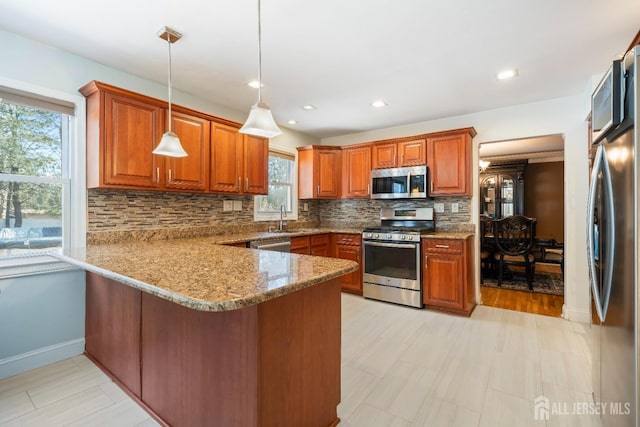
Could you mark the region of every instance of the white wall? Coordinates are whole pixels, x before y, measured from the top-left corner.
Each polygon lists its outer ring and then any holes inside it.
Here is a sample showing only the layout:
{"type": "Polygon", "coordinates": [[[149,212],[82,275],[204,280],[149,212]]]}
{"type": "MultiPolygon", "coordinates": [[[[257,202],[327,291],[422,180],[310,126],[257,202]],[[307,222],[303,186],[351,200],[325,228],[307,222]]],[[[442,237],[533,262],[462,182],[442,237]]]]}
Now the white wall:
{"type": "MultiPolygon", "coordinates": [[[[586,262],[586,209],[588,189],[588,145],[586,118],[589,108],[588,97],[585,89],[585,94],[504,108],[373,131],[322,139],[321,143],[329,145],[342,145],[472,126],[476,129],[478,135],[474,138],[473,157],[473,165],[478,163],[478,144],[485,142],[491,142],[553,134],[563,134],[565,139],[565,246],[565,299],[563,314],[565,318],[583,322],[590,322],[590,299],[588,273],[586,262]]],[[[472,217],[477,223],[478,213],[478,171],[476,167],[473,180],[472,217]]],[[[480,302],[478,267],[476,269],[477,298],[480,302]]],[[[476,239],[476,252],[478,247],[478,239],[476,239]]]]}
{"type": "MultiPolygon", "coordinates": [[[[4,31],[0,30],[0,46],[2,46],[2,59],[0,63],[0,77],[67,93],[75,96],[79,95],[78,89],[91,80],[96,80],[156,98],[167,100],[167,85],[158,83],[135,76],[53,47],[4,31]]],[[[243,123],[251,106],[247,105],[246,111],[237,111],[196,97],[186,93],[174,90],[172,100],[177,104],[210,114],[243,123]]],[[[319,143],[318,139],[283,127],[284,134],[271,140],[278,146],[292,148],[299,146],[319,143]]]]}

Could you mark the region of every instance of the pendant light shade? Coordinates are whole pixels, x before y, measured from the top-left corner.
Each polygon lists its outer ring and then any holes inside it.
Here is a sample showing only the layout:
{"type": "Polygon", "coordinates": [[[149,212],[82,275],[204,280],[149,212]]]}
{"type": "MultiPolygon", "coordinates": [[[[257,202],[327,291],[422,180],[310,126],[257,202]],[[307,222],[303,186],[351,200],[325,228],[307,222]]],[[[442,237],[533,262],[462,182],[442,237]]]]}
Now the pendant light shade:
{"type": "Polygon", "coordinates": [[[168,121],[169,119],[168,131],[164,133],[157,147],[153,150],[153,154],[162,155],[172,157],[185,157],[189,155],[183,148],[177,135],[172,130],[172,108],[171,95],[172,91],[171,66],[171,44],[179,40],[183,36],[180,33],[168,27],[163,27],[158,33],[159,37],[167,41],[168,45],[168,113],[168,121]]]}
{"type": "Polygon", "coordinates": [[[163,155],[171,157],[185,157],[189,155],[183,148],[178,137],[175,133],[171,131],[166,131],[163,135],[157,147],[153,151],[154,154],[163,155]]]}
{"type": "Polygon", "coordinates": [[[271,112],[268,106],[262,102],[261,89],[262,85],[261,70],[262,57],[261,52],[261,0],[258,0],[258,42],[259,47],[258,76],[258,102],[252,106],[246,122],[239,131],[241,133],[270,138],[280,135],[282,132],[274,120],[271,112]]]}
{"type": "Polygon", "coordinates": [[[268,106],[264,103],[258,102],[252,106],[247,120],[243,126],[239,131],[241,133],[270,138],[280,135],[282,132],[275,122],[268,106]]]}

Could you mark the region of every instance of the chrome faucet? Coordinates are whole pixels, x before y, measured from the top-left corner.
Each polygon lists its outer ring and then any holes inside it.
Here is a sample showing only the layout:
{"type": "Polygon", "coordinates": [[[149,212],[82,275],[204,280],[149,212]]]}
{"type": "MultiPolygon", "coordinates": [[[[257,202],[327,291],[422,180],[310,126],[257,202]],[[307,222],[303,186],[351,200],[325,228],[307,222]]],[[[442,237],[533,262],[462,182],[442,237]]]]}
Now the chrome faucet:
{"type": "Polygon", "coordinates": [[[280,207],[280,214],[279,231],[283,231],[284,229],[284,223],[283,219],[286,218],[286,214],[285,207],[286,206],[282,205],[280,207]]]}

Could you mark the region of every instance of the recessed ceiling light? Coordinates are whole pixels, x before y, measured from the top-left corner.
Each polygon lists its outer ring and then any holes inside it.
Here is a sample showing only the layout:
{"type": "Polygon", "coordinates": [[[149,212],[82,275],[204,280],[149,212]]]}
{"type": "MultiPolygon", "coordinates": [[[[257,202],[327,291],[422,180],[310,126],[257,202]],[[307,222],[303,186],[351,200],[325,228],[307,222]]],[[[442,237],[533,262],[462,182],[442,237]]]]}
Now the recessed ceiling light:
{"type": "Polygon", "coordinates": [[[373,107],[380,108],[384,107],[388,105],[385,101],[381,100],[377,100],[371,103],[371,104],[373,107]]]}
{"type": "Polygon", "coordinates": [[[264,87],[264,84],[260,84],[260,82],[256,80],[249,82],[248,85],[249,86],[255,89],[258,89],[258,87],[264,87]]]}
{"type": "Polygon", "coordinates": [[[497,79],[499,80],[503,80],[512,78],[518,76],[518,70],[516,69],[508,69],[500,72],[496,75],[497,79]]]}
{"type": "Polygon", "coordinates": [[[303,109],[309,111],[314,110],[318,107],[316,107],[310,104],[309,104],[302,106],[303,109]]]}
{"type": "Polygon", "coordinates": [[[295,120],[290,120],[286,122],[289,123],[287,124],[293,125],[297,124],[297,121],[295,120]]]}

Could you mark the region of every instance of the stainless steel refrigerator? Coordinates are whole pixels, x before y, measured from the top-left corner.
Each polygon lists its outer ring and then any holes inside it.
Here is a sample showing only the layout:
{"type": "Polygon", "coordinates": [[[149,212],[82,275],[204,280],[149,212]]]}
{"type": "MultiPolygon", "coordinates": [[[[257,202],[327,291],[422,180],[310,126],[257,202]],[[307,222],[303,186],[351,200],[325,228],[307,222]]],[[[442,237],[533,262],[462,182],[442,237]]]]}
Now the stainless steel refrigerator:
{"type": "Polygon", "coordinates": [[[592,293],[593,369],[593,396],[599,410],[603,426],[638,426],[639,341],[638,330],[638,273],[639,239],[638,215],[640,210],[640,155],[638,125],[638,73],[640,50],[638,45],[619,61],[615,61],[592,95],[592,123],[594,143],[597,148],[592,169],[588,208],[588,260],[592,293]]]}

